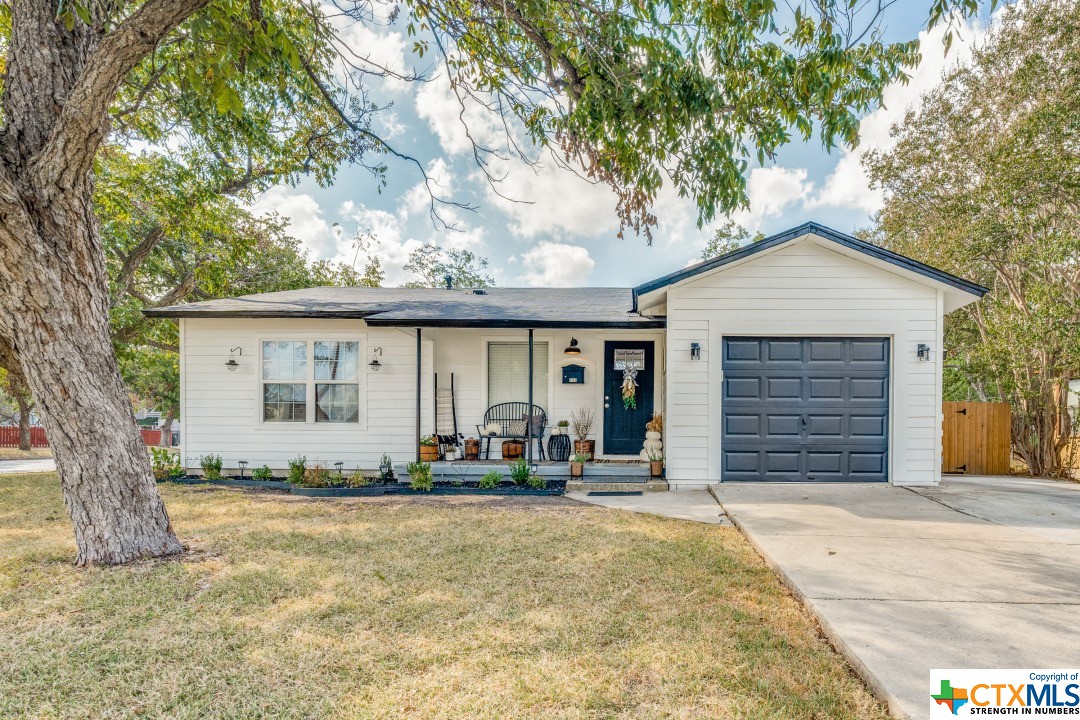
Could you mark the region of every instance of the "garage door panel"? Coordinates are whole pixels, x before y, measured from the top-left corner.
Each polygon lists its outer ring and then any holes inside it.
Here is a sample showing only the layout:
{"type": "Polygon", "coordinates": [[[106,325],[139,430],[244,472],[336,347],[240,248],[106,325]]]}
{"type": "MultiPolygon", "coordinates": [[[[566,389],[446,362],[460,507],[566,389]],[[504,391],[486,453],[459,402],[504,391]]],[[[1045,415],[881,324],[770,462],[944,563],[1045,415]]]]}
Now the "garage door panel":
{"type": "Polygon", "coordinates": [[[724,481],[885,481],[887,477],[887,451],[889,342],[887,338],[729,338],[724,341],[722,424],[722,474],[724,481]]]}

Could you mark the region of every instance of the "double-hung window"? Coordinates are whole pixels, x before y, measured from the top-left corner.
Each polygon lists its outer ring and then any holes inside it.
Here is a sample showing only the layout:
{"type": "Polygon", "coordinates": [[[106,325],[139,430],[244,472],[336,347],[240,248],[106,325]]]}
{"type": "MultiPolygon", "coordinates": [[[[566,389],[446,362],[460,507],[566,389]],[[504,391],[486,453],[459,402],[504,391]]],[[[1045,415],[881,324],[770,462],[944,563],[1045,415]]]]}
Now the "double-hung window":
{"type": "Polygon", "coordinates": [[[289,340],[268,340],[262,342],[262,422],[321,423],[357,423],[359,419],[360,376],[359,371],[359,343],[355,341],[317,340],[312,342],[289,340]]]}

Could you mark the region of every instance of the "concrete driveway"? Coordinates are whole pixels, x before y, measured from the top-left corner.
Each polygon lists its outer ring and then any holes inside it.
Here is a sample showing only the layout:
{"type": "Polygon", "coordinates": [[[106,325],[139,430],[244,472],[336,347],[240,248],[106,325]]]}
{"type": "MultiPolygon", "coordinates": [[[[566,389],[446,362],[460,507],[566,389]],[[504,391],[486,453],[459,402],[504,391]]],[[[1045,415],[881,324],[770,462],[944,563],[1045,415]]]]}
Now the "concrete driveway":
{"type": "Polygon", "coordinates": [[[898,717],[928,718],[931,668],[1056,668],[1080,666],[1080,485],[1063,482],[1001,478],[958,477],[945,479],[939,487],[911,490],[884,485],[803,485],[727,484],[714,487],[714,496],[791,587],[819,617],[826,632],[898,717]]]}

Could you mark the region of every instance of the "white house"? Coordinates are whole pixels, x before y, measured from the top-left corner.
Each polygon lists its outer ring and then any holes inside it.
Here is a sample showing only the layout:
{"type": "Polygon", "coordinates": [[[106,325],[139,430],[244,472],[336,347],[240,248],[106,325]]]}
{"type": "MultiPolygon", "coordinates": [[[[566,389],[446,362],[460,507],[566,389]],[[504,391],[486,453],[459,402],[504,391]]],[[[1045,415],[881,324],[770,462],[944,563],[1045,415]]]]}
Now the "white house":
{"type": "Polygon", "coordinates": [[[547,429],[583,406],[596,412],[596,453],[600,459],[636,459],[652,412],[663,411],[667,480],[675,488],[727,481],[883,481],[908,485],[934,484],[940,480],[942,316],[980,298],[986,288],[811,222],[634,288],[485,289],[315,288],[188,304],[146,311],[149,316],[180,319],[182,455],[189,467],[204,453],[222,454],[226,468],[242,460],[279,469],[298,454],[365,468],[376,468],[384,452],[399,460],[413,459],[419,437],[446,430],[448,388],[453,381],[453,413],[460,435],[475,436],[489,406],[530,400],[529,346],[533,347],[531,402],[546,414],[547,429]],[[626,408],[619,393],[626,365],[637,366],[636,408],[626,408]]]}

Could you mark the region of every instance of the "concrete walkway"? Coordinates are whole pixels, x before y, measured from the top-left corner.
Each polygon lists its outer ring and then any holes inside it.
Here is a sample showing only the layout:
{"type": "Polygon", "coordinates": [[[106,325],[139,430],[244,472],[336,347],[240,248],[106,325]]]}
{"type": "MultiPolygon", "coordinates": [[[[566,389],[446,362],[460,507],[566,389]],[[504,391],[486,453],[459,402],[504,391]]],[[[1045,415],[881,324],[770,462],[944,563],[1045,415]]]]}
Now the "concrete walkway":
{"type": "Polygon", "coordinates": [[[592,504],[635,512],[653,514],[665,517],[711,524],[728,525],[732,524],[714,497],[706,490],[673,492],[646,492],[638,496],[600,496],[583,493],[567,493],[566,497],[592,504]]]}
{"type": "Polygon", "coordinates": [[[50,458],[43,459],[15,460],[0,461],[0,475],[7,474],[16,474],[46,472],[51,472],[56,470],[54,459],[50,458]]]}
{"type": "Polygon", "coordinates": [[[930,715],[930,668],[1041,668],[1080,667],[1080,484],[1000,478],[947,478],[940,487],[911,490],[885,485],[797,485],[731,484],[716,486],[713,492],[729,514],[792,588],[818,616],[827,634],[899,717],[924,718],[930,715]]]}

